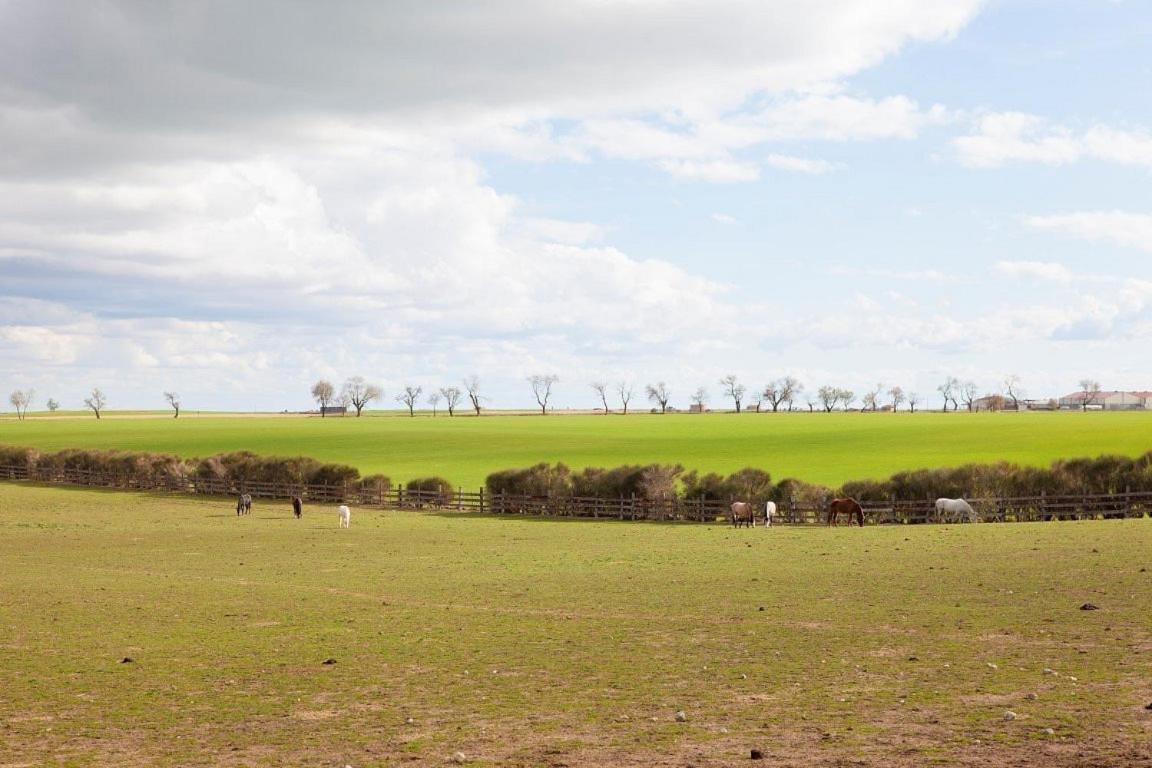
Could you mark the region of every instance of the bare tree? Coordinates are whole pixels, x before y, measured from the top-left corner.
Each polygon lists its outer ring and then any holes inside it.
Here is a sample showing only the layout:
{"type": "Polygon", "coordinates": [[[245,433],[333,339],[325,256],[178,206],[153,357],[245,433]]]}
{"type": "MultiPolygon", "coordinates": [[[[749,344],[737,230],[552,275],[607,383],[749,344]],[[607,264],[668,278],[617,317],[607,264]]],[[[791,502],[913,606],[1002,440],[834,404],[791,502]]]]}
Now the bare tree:
{"type": "Polygon", "coordinates": [[[1081,402],[1082,404],[1082,411],[1086,412],[1089,405],[1094,405],[1099,403],[1101,392],[1101,386],[1099,382],[1088,378],[1080,380],[1079,384],[1082,394],[1081,402]]]}
{"type": "Polygon", "coordinates": [[[839,399],[840,390],[834,387],[825,385],[820,387],[817,394],[820,402],[825,411],[829,413],[834,409],[839,399]]]}
{"type": "Polygon", "coordinates": [[[421,386],[406,385],[403,392],[395,397],[396,400],[404,404],[409,409],[410,417],[414,417],[414,407],[423,390],[421,386]]]}
{"type": "Polygon", "coordinates": [[[784,391],[784,397],[783,401],[787,406],[789,412],[793,409],[793,401],[804,389],[803,384],[798,380],[791,376],[786,376],[781,380],[781,387],[784,391]]]}
{"type": "Polygon", "coordinates": [[[719,382],[724,389],[725,396],[732,398],[734,402],[736,413],[740,413],[742,400],[746,392],[746,386],[739,384],[736,376],[731,374],[726,376],[719,382]]]}
{"type": "Polygon", "coordinates": [[[920,395],[914,392],[907,394],[907,400],[909,404],[909,408],[911,413],[915,413],[916,407],[921,401],[920,395]]]}
{"type": "Polygon", "coordinates": [[[665,382],[661,381],[654,385],[648,384],[645,389],[648,400],[658,404],[662,413],[666,413],[668,401],[670,400],[671,393],[665,382]]]}
{"type": "Polygon", "coordinates": [[[47,409],[52,413],[55,413],[60,407],[59,402],[52,398],[49,398],[46,404],[47,409]]]}
{"type": "Polygon", "coordinates": [[[541,409],[542,415],[547,415],[547,404],[552,392],[552,386],[560,380],[556,374],[538,375],[529,376],[528,381],[531,386],[535,398],[541,409]]]}
{"type": "Polygon", "coordinates": [[[883,384],[877,383],[874,388],[867,391],[863,397],[863,410],[875,411],[878,410],[880,396],[883,390],[883,384]]]}
{"type": "Polygon", "coordinates": [[[892,407],[892,411],[896,412],[901,404],[908,398],[901,387],[897,385],[888,390],[888,394],[891,400],[892,407]]]}
{"type": "Polygon", "coordinates": [[[836,389],[837,398],[843,403],[843,410],[846,411],[850,410],[851,405],[856,396],[854,391],[846,389],[836,389]]]}
{"type": "Polygon", "coordinates": [[[450,417],[454,416],[454,412],[459,402],[462,393],[460,389],[454,386],[449,386],[439,390],[445,401],[450,417]]]}
{"type": "Polygon", "coordinates": [[[362,416],[362,411],[370,401],[379,399],[384,393],[379,386],[368,383],[362,376],[353,376],[344,383],[342,390],[342,396],[351,406],[355,408],[357,417],[362,416]]]}
{"type": "Polygon", "coordinates": [[[84,400],[85,405],[94,412],[97,419],[101,419],[101,412],[104,408],[106,404],[105,396],[99,388],[94,388],[89,397],[84,400]]]}
{"type": "Polygon", "coordinates": [[[629,403],[633,396],[633,384],[621,381],[617,384],[616,389],[617,393],[621,400],[622,404],[622,414],[627,415],[629,403]]]}
{"type": "Polygon", "coordinates": [[[954,410],[958,410],[958,405],[955,397],[956,393],[960,386],[959,380],[953,376],[948,376],[942,384],[937,387],[937,391],[943,396],[944,404],[943,409],[946,413],[948,409],[948,404],[951,400],[954,406],[954,410]]]}
{"type": "Polygon", "coordinates": [[[978,385],[975,382],[969,381],[962,384],[960,388],[961,398],[969,412],[973,411],[975,401],[979,393],[978,385]]]}
{"type": "Polygon", "coordinates": [[[437,408],[442,396],[439,391],[434,391],[428,395],[426,402],[432,407],[432,411],[433,419],[437,414],[437,408]]]}
{"type": "Polygon", "coordinates": [[[481,408],[480,381],[476,375],[472,375],[463,382],[476,416],[480,416],[481,408]]]}
{"type": "Polygon", "coordinates": [[[1020,399],[1025,397],[1026,393],[1021,386],[1021,381],[1018,375],[1013,374],[1007,377],[1004,383],[1005,393],[1012,403],[1013,410],[1020,411],[1020,399]]]}
{"type": "Polygon", "coordinates": [[[165,399],[174,410],[174,419],[178,418],[180,412],[181,404],[179,395],[174,392],[164,392],[165,399]]]}
{"type": "Polygon", "coordinates": [[[802,388],[798,380],[791,376],[786,376],[769,383],[764,389],[762,395],[770,404],[773,412],[777,412],[782,404],[788,403],[789,410],[792,402],[802,388]]]}
{"type": "Polygon", "coordinates": [[[35,392],[32,388],[28,390],[16,390],[10,396],[10,402],[16,409],[18,420],[23,420],[26,415],[28,407],[34,397],[35,392]]]}
{"type": "Polygon", "coordinates": [[[607,401],[607,391],[608,383],[601,381],[591,382],[590,386],[597,393],[602,403],[605,416],[611,412],[607,401]]]}
{"type": "Polygon", "coordinates": [[[691,398],[692,403],[697,406],[698,410],[702,413],[704,412],[704,408],[709,399],[709,395],[705,388],[701,385],[693,394],[691,398]]]}
{"type": "Polygon", "coordinates": [[[325,417],[325,409],[335,396],[335,389],[333,385],[326,380],[320,380],[315,383],[311,389],[311,394],[314,400],[319,404],[321,416],[325,417]]]}

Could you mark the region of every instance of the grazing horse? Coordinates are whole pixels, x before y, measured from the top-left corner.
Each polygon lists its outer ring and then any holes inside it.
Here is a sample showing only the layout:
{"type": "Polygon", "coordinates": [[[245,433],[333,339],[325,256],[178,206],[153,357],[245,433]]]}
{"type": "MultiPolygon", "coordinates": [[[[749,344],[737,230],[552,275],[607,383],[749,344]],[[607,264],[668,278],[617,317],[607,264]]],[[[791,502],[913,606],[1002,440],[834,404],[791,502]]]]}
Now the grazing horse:
{"type": "Polygon", "coordinates": [[[754,524],[755,507],[751,503],[745,502],[734,502],[731,506],[731,521],[734,527],[739,527],[746,524],[751,528],[754,524]]]}
{"type": "Polygon", "coordinates": [[[349,507],[345,505],[341,505],[338,509],[339,527],[344,528],[350,528],[350,511],[349,507]]]}
{"type": "Polygon", "coordinates": [[[250,494],[245,493],[238,496],[236,510],[238,516],[244,514],[250,514],[252,505],[252,498],[250,494]]]}
{"type": "Polygon", "coordinates": [[[295,518],[300,519],[302,515],[302,498],[298,495],[294,495],[292,499],[292,507],[295,518]]]}
{"type": "Polygon", "coordinates": [[[974,523],[978,521],[978,517],[975,511],[967,501],[963,499],[938,498],[935,503],[937,521],[956,522],[966,522],[974,523]]]}
{"type": "Polygon", "coordinates": [[[765,507],[765,527],[767,528],[771,527],[773,518],[776,514],[777,510],[777,506],[775,502],[771,501],[767,501],[765,507]]]}
{"type": "Polygon", "coordinates": [[[860,526],[864,527],[864,516],[862,507],[856,500],[849,498],[841,498],[839,499],[834,499],[829,506],[827,516],[827,526],[835,525],[839,516],[842,514],[848,515],[850,526],[853,516],[860,526]]]}

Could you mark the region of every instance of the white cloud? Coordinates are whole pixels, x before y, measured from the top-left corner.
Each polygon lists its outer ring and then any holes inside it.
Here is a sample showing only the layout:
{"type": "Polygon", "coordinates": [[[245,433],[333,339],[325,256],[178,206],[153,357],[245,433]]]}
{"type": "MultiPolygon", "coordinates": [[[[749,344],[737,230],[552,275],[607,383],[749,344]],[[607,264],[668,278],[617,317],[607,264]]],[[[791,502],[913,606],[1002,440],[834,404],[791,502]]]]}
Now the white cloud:
{"type": "Polygon", "coordinates": [[[1036,115],[1014,112],[984,114],[977,122],[975,132],[952,140],[961,162],[972,167],[993,168],[1012,162],[1032,162],[1053,165],[1068,164],[1087,158],[1125,165],[1152,167],[1152,134],[1141,130],[1122,130],[1100,125],[1078,132],[1064,126],[1054,124],[1036,115]]]}
{"type": "Polygon", "coordinates": [[[668,159],[659,161],[658,166],[673,176],[688,180],[696,180],[717,183],[748,182],[757,180],[760,176],[760,171],[755,163],[726,160],[694,161],[687,160],[668,159]]]}
{"type": "Polygon", "coordinates": [[[776,169],[812,174],[821,174],[834,170],[835,166],[829,162],[819,159],[799,157],[790,155],[770,154],[765,159],[766,164],[776,169]]]}
{"type": "Polygon", "coordinates": [[[736,218],[728,214],[716,212],[711,214],[710,217],[712,220],[722,224],[732,224],[737,222],[736,218]]]}
{"type": "Polygon", "coordinates": [[[1045,216],[1027,216],[1024,223],[1034,228],[1061,233],[1095,241],[1109,241],[1116,244],[1152,253],[1152,215],[1118,211],[1087,211],[1045,216]]]}
{"type": "Polygon", "coordinates": [[[1061,283],[1070,283],[1073,279],[1073,272],[1064,265],[1053,262],[1022,260],[1018,261],[999,261],[994,266],[994,271],[998,274],[1008,277],[1019,278],[1029,278],[1061,283]]]}
{"type": "Polygon", "coordinates": [[[949,118],[939,105],[923,111],[913,100],[900,96],[877,100],[845,95],[793,94],[774,99],[769,107],[695,119],[682,118],[674,122],[630,118],[587,120],[558,143],[569,156],[585,156],[593,152],[608,157],[649,162],[677,177],[722,183],[758,180],[762,164],[781,170],[813,174],[825,173],[836,167],[824,160],[773,152],[760,160],[746,156],[749,149],[805,141],[842,142],[916,138],[925,126],[942,123],[949,118]]]}

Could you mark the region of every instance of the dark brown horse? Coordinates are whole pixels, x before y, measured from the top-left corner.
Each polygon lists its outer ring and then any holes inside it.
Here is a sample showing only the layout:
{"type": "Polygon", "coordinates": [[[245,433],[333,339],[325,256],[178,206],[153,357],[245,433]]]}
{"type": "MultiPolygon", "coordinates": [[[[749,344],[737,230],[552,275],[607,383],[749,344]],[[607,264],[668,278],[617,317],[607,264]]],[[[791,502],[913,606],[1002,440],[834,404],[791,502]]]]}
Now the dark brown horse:
{"type": "Polygon", "coordinates": [[[839,516],[843,514],[847,515],[849,520],[849,526],[853,519],[862,527],[864,526],[864,516],[862,507],[856,500],[849,498],[842,498],[838,499],[834,499],[829,506],[827,517],[827,526],[835,525],[839,516]]]}
{"type": "Polygon", "coordinates": [[[739,527],[746,524],[750,527],[754,526],[755,506],[747,502],[734,502],[731,506],[731,513],[730,518],[734,527],[739,527]]]}

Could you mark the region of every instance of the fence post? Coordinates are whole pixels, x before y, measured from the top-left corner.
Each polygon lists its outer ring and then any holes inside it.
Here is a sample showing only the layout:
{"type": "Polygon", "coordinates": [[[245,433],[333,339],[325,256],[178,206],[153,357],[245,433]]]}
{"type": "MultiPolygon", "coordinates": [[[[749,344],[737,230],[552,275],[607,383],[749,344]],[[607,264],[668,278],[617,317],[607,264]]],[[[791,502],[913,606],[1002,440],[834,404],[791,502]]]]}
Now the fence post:
{"type": "Polygon", "coordinates": [[[485,490],[483,486],[479,490],[479,513],[482,514],[484,513],[484,496],[485,490]]]}

